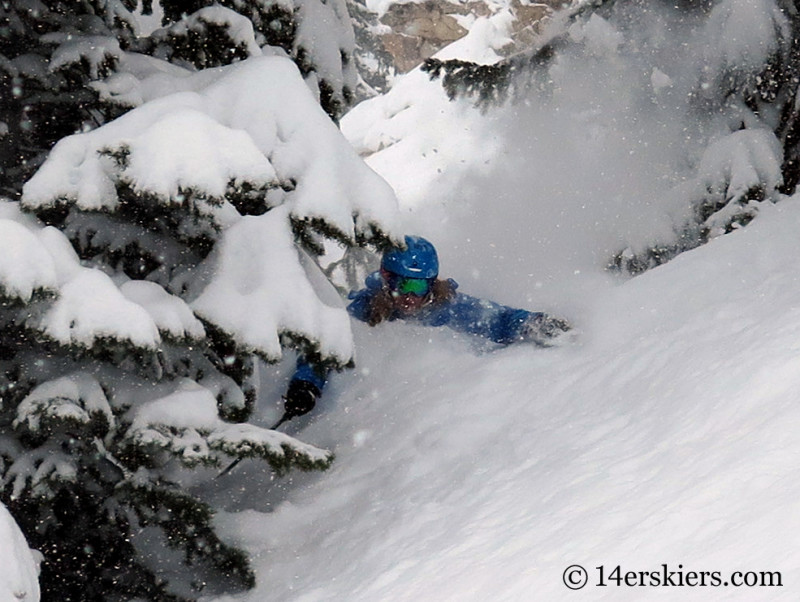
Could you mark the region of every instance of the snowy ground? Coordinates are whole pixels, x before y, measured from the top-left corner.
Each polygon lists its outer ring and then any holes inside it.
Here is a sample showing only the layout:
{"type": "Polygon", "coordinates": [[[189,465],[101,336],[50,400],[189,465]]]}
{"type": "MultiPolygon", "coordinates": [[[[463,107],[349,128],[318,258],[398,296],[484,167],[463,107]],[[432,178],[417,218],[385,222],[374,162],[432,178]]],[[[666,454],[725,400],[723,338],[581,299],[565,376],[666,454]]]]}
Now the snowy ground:
{"type": "Polygon", "coordinates": [[[604,291],[593,300],[598,325],[579,346],[553,351],[517,348],[477,356],[466,340],[454,340],[446,333],[389,325],[378,331],[357,327],[361,371],[338,379],[322,412],[303,431],[304,439],[335,448],[338,461],[328,474],[305,479],[282,500],[266,489],[262,508],[231,517],[226,529],[253,552],[261,585],[244,600],[513,600],[686,598],[703,599],[797,599],[800,556],[797,547],[799,483],[793,478],[800,446],[800,410],[795,401],[800,382],[800,284],[794,259],[799,251],[800,198],[764,214],[752,228],[720,240],[622,286],[604,291]],[[573,563],[585,565],[596,584],[598,566],[657,571],[663,563],[693,571],[782,571],[784,588],[767,590],[640,588],[592,587],[579,595],[567,590],[561,581],[563,571],[573,563]]]}
{"type": "MultiPolygon", "coordinates": [[[[335,378],[313,417],[290,424],[286,431],[336,452],[337,460],[326,474],[294,475],[275,482],[254,463],[245,462],[220,493],[237,499],[219,519],[224,533],[250,551],[259,582],[255,591],[213,600],[320,602],[542,600],[790,600],[800,596],[800,481],[794,478],[800,450],[800,281],[796,259],[800,254],[800,196],[764,208],[754,223],[632,280],[612,277],[603,270],[604,259],[637,232],[656,237],[668,227],[670,209],[647,205],[678,178],[681,152],[648,145],[641,132],[657,132],[662,143],[680,135],[657,124],[616,118],[619,95],[595,96],[582,107],[562,103],[514,116],[471,115],[466,104],[448,105],[437,87],[411,73],[418,96],[391,94],[358,111],[380,114],[370,164],[399,191],[408,227],[429,237],[440,246],[444,274],[458,279],[464,291],[532,309],[545,309],[572,319],[583,333],[576,345],[548,351],[524,346],[489,351],[466,337],[395,323],[373,328],[354,323],[359,368],[335,378]],[[689,573],[719,572],[720,587],[619,587],[608,579],[613,570],[661,572],[667,564],[672,583],[700,581],[689,573]],[[781,571],[783,588],[737,588],[724,585],[736,571],[781,571]],[[588,569],[588,586],[577,593],[563,584],[565,569],[576,564],[588,569]],[[513,123],[524,123],[528,138],[514,133],[513,123]],[[609,586],[598,587],[602,565],[609,586]],[[523,160],[517,151],[527,145],[531,153],[523,160]],[[419,125],[402,128],[397,118],[419,125]]],[[[281,381],[265,394],[260,413],[265,424],[277,417],[281,381]]],[[[355,147],[369,151],[369,129],[360,120],[348,130],[355,147]]],[[[288,377],[289,361],[265,376],[288,377]]],[[[580,85],[592,86],[591,73],[580,85]]]]}

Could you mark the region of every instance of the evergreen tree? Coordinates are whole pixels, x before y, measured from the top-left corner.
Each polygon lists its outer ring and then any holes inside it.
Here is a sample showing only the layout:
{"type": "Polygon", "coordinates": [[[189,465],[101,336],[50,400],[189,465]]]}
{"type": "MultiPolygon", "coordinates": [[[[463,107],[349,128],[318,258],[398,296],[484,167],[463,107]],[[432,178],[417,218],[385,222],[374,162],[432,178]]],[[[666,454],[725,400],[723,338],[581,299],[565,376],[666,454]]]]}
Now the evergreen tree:
{"type": "Polygon", "coordinates": [[[635,274],[667,261],[679,253],[749,223],[756,216],[760,202],[777,201],[796,190],[800,177],[800,17],[800,9],[791,0],[725,0],[675,3],[656,0],[622,3],[611,0],[592,0],[574,3],[556,14],[536,45],[529,50],[492,65],[478,65],[462,61],[428,60],[424,67],[434,77],[440,77],[450,97],[472,96],[483,110],[510,100],[517,101],[546,90],[551,79],[547,74],[561,54],[584,44],[573,28],[598,18],[619,26],[625,50],[625,28],[631,26],[631,12],[646,20],[648,9],[675,10],[683,20],[699,21],[696,36],[703,54],[702,67],[693,72],[686,108],[687,118],[704,124],[708,145],[693,166],[696,175],[671,193],[693,208],[693,217],[677,230],[672,240],[665,240],[644,249],[626,249],[613,256],[610,266],[635,274]]]}
{"type": "MultiPolygon", "coordinates": [[[[345,0],[293,0],[278,2],[271,0],[162,0],[165,25],[178,24],[182,32],[173,30],[168,37],[185,37],[187,46],[199,60],[188,59],[198,67],[208,59],[201,58],[209,46],[217,46],[212,40],[226,29],[219,22],[213,27],[201,24],[202,18],[197,18],[194,25],[185,26],[187,15],[197,14],[203,7],[222,6],[246,18],[254,31],[256,44],[260,47],[268,46],[283,49],[298,66],[305,79],[317,96],[323,108],[334,120],[338,120],[353,100],[357,77],[354,55],[354,35],[345,0]],[[209,40],[204,42],[197,37],[209,40]]],[[[169,43],[171,53],[182,54],[173,38],[169,43]]]]}
{"type": "Polygon", "coordinates": [[[381,24],[376,13],[370,11],[364,0],[348,0],[347,5],[352,21],[355,38],[355,51],[354,55],[359,79],[355,92],[355,100],[361,100],[387,92],[395,75],[394,60],[384,46],[379,33],[385,26],[381,24]]]}
{"type": "MultiPolygon", "coordinates": [[[[31,176],[55,143],[64,136],[98,127],[142,102],[131,82],[164,69],[164,65],[146,64],[139,53],[166,60],[191,71],[228,64],[259,53],[261,48],[283,49],[298,65],[329,116],[337,120],[352,102],[357,81],[353,31],[344,1],[299,0],[295,4],[262,0],[162,0],[165,28],[141,38],[133,11],[138,3],[133,0],[8,0],[0,3],[0,134],[0,194],[17,199],[23,183],[31,176]],[[121,89],[132,93],[123,96],[121,89]]],[[[144,2],[144,11],[151,12],[153,2],[144,2]]]]}
{"type": "Polygon", "coordinates": [[[105,2],[50,0],[9,0],[0,3],[0,131],[0,194],[15,197],[19,194],[22,184],[42,162],[47,152],[58,139],[81,130],[93,128],[120,113],[117,109],[103,106],[90,84],[111,74],[115,69],[122,55],[122,49],[131,39],[135,25],[130,14],[119,0],[105,2]]]}
{"type": "MultiPolygon", "coordinates": [[[[394,197],[388,186],[357,157],[329,118],[348,102],[336,28],[316,54],[302,49],[310,31],[299,24],[291,48],[300,69],[285,57],[287,50],[260,44],[264,3],[237,3],[235,11],[221,6],[201,7],[146,39],[119,36],[112,68],[100,70],[107,45],[84,40],[45,55],[42,62],[70,64],[85,67],[88,78],[70,83],[99,107],[95,127],[71,125],[60,133],[80,131],[59,141],[23,188],[20,202],[0,201],[0,495],[34,547],[44,554],[42,585],[45,599],[176,599],[197,595],[189,583],[165,583],[132,534],[143,529],[163,544],[181,549],[186,563],[211,570],[225,587],[250,586],[254,578],[244,553],[219,539],[210,520],[214,510],[192,492],[233,457],[262,457],[277,471],[323,469],[331,463],[331,454],[287,436],[246,423],[257,397],[254,369],[259,361],[277,361],[285,347],[294,347],[334,368],[348,364],[353,356],[349,322],[313,258],[330,238],[345,246],[386,244],[396,238],[394,197]],[[312,56],[326,67],[311,68],[299,58],[312,56]],[[340,73],[329,81],[313,74],[340,73]],[[320,99],[307,84],[319,84],[320,99]]],[[[81,7],[108,32],[131,31],[111,14],[131,15],[122,3],[81,3],[81,7]]],[[[26,169],[39,163],[55,137],[44,139],[44,120],[29,128],[40,142],[26,169]]],[[[316,14],[307,4],[285,14],[324,18],[331,6],[316,14]]],[[[19,1],[8,14],[15,18],[35,4],[19,1]]],[[[5,171],[13,193],[23,173],[5,171]]],[[[163,3],[174,21],[179,3],[163,3]]],[[[20,139],[15,131],[8,147],[15,153],[20,139]]],[[[48,4],[47,19],[64,14],[48,4]]],[[[80,105],[75,124],[89,106],[80,105]]],[[[20,106],[34,97],[24,91],[20,106]]]]}

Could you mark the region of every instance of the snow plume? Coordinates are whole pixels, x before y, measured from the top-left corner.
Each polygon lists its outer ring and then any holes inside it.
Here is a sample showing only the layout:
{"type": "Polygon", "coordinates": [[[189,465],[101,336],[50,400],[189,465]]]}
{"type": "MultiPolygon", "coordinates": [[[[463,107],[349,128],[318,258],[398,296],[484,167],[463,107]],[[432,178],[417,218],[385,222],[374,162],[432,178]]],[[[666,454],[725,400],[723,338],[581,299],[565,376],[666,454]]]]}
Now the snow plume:
{"type": "Polygon", "coordinates": [[[562,49],[543,73],[534,73],[523,100],[488,110],[494,124],[492,144],[497,151],[460,183],[461,200],[450,203],[453,231],[462,233],[462,241],[454,241],[453,263],[463,283],[488,295],[499,289],[510,304],[540,304],[549,309],[565,307],[582,297],[584,286],[601,275],[615,252],[627,247],[642,248],[656,240],[671,240],[693,213],[688,200],[667,194],[692,174],[691,161],[702,152],[703,140],[697,124],[687,120],[685,101],[689,84],[677,66],[690,58],[679,42],[687,37],[687,25],[676,29],[675,17],[652,10],[647,20],[624,14],[631,21],[605,19],[596,14],[570,26],[571,43],[562,49]],[[668,40],[676,57],[666,62],[668,52],[659,46],[668,40]]]}
{"type": "MultiPolygon", "coordinates": [[[[411,230],[426,233],[442,246],[443,264],[463,285],[514,304],[540,303],[549,308],[580,298],[587,282],[599,277],[623,248],[636,255],[658,245],[697,245],[701,239],[751,220],[760,201],[779,199],[781,152],[773,132],[777,126],[775,111],[766,106],[758,116],[733,97],[727,105],[711,109],[704,93],[710,81],[722,82],[737,54],[756,44],[761,50],[743,63],[752,77],[770,61],[786,60],[786,23],[775,2],[720,2],[712,11],[672,7],[669,2],[612,3],[571,23],[552,60],[534,70],[514,101],[487,109],[483,116],[469,110],[470,98],[447,103],[438,81],[426,84],[416,71],[402,78],[385,97],[361,103],[343,122],[344,130],[372,166],[396,187],[411,230]],[[763,8],[751,16],[757,26],[744,37],[736,32],[748,28],[751,3],[763,8]],[[410,125],[416,119],[432,125],[417,132],[410,125]],[[744,124],[752,132],[736,134],[744,124]],[[708,186],[719,192],[709,197],[708,186]]],[[[474,60],[470,45],[477,34],[472,32],[438,57],[474,60]]]]}
{"type": "MultiPolygon", "coordinates": [[[[343,122],[343,130],[363,154],[371,153],[366,160],[396,188],[407,217],[407,228],[427,235],[440,246],[443,268],[470,290],[522,306],[534,302],[552,307],[564,300],[564,280],[579,289],[586,275],[593,279],[614,250],[633,241],[644,244],[656,235],[671,236],[676,219],[655,201],[685,170],[686,138],[692,139],[692,129],[684,130],[682,111],[670,105],[678,82],[663,83],[677,75],[666,63],[645,61],[649,36],[664,40],[670,25],[662,15],[639,34],[642,52],[632,56],[619,52],[627,31],[597,15],[569,31],[574,50],[558,57],[544,76],[545,89],[532,88],[527,100],[479,113],[465,97],[449,103],[439,81],[428,82],[419,70],[402,77],[386,96],[361,103],[343,122]],[[659,90],[655,90],[650,80],[656,66],[660,66],[659,90]],[[413,124],[427,122],[430,126],[419,130],[413,124]],[[644,114],[643,107],[658,109],[644,114]]],[[[439,58],[481,59],[476,36],[492,39],[485,26],[445,49],[439,58]]],[[[493,37],[505,36],[499,21],[493,37]]]]}

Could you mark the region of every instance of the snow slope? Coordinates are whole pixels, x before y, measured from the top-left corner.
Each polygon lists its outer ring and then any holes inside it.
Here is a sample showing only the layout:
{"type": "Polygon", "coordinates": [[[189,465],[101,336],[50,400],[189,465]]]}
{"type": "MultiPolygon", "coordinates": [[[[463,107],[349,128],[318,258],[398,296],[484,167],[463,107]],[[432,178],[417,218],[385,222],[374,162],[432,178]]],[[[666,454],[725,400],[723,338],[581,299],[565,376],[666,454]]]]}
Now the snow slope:
{"type": "MultiPolygon", "coordinates": [[[[671,144],[687,134],[669,98],[682,96],[679,74],[669,73],[670,82],[619,62],[604,70],[594,65],[577,79],[567,75],[549,105],[469,118],[465,103],[450,105],[420,78],[403,105],[392,93],[357,111],[384,117],[350,130],[357,149],[378,151],[367,161],[399,191],[408,227],[431,237],[441,249],[443,272],[461,281],[463,290],[532,309],[545,309],[571,318],[583,332],[577,345],[545,350],[522,346],[492,350],[452,332],[393,323],[373,329],[356,323],[357,369],[335,378],[315,414],[286,428],[336,453],[335,465],[324,475],[295,475],[276,482],[256,465],[247,462],[218,495],[233,495],[229,513],[217,517],[225,533],[251,551],[259,582],[254,591],[213,600],[320,602],[542,600],[795,600],[800,594],[800,481],[793,477],[800,452],[800,352],[800,280],[796,259],[800,253],[800,195],[765,207],[753,223],[631,280],[615,279],[602,269],[611,251],[668,232],[681,208],[669,205],[669,189],[684,178],[682,158],[693,146],[671,144]],[[660,573],[664,564],[677,580],[698,582],[689,572],[719,571],[719,587],[598,587],[599,569],[660,573]],[[783,588],[741,588],[722,585],[737,571],[781,571],[783,588]],[[637,112],[638,77],[658,82],[664,109],[654,118],[637,112]],[[566,568],[578,564],[588,569],[589,585],[573,593],[562,583],[566,568]],[[374,137],[398,127],[394,140],[368,149],[368,124],[374,137]],[[414,116],[438,114],[440,120],[411,127],[414,116]],[[447,135],[467,130],[471,140],[447,135]]],[[[265,424],[277,417],[278,408],[265,400],[261,409],[265,424]]],[[[614,36],[602,30],[595,41],[613,44],[614,36]]]]}
{"type": "MultiPolygon", "coordinates": [[[[663,563],[696,571],[782,571],[784,587],[778,590],[680,589],[681,599],[797,599],[800,562],[796,534],[800,528],[800,483],[794,478],[800,446],[800,409],[795,400],[800,381],[800,284],[795,259],[800,251],[800,197],[774,207],[749,228],[723,238],[621,286],[606,290],[593,301],[598,325],[578,347],[550,350],[514,348],[477,356],[465,340],[453,340],[449,334],[391,324],[379,330],[357,327],[357,342],[362,350],[359,372],[338,379],[324,409],[304,431],[304,439],[334,448],[338,459],[327,475],[306,479],[285,498],[231,519],[225,528],[255,555],[260,587],[242,600],[554,600],[578,597],[561,583],[562,572],[571,564],[657,571],[663,563]]],[[[670,589],[590,588],[587,599],[639,600],[679,595],[670,589]]],[[[264,491],[267,502],[277,493],[264,491]]]]}

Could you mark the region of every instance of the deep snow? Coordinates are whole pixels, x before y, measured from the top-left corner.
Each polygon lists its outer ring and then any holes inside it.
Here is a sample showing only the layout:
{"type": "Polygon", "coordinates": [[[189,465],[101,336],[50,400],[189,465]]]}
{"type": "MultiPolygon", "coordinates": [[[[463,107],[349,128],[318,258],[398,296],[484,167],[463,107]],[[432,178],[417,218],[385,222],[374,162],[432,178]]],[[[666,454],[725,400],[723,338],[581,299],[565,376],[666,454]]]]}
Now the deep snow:
{"type": "Polygon", "coordinates": [[[392,324],[375,330],[356,326],[360,370],[336,380],[322,410],[302,432],[303,439],[334,449],[338,459],[327,475],[302,478],[286,495],[268,489],[268,480],[251,466],[241,477],[254,489],[262,478],[263,496],[248,492],[255,509],[221,518],[224,528],[253,553],[260,586],[241,600],[437,600],[676,599],[796,599],[800,559],[797,544],[799,483],[793,478],[799,450],[800,409],[795,402],[800,379],[797,257],[800,197],[764,213],[750,228],[718,240],[622,286],[599,291],[591,302],[594,315],[581,345],[555,350],[512,348],[486,354],[474,354],[467,340],[451,338],[448,333],[392,324]],[[596,584],[596,567],[622,565],[625,570],[658,570],[663,563],[696,571],[782,571],[784,588],[763,590],[588,587],[585,593],[572,593],[561,584],[562,572],[573,563],[585,565],[596,584]]]}
{"type": "MultiPolygon", "coordinates": [[[[491,350],[466,336],[394,323],[375,328],[354,324],[358,368],[335,377],[314,415],[288,425],[286,431],[337,453],[329,472],[274,480],[255,463],[245,462],[216,496],[233,500],[218,519],[223,532],[251,552],[259,584],[251,592],[214,601],[406,601],[721,599],[752,600],[796,599],[800,593],[799,482],[793,478],[800,447],[800,413],[795,392],[800,384],[800,283],[796,259],[800,251],[800,195],[763,208],[753,223],[631,280],[604,272],[605,261],[624,244],[638,245],[667,234],[682,214],[668,192],[688,177],[685,158],[702,149],[696,130],[680,122],[681,73],[640,69],[635,60],[592,64],[575,78],[568,62],[560,64],[562,79],[549,103],[482,116],[462,101],[449,105],[440,89],[415,72],[400,79],[391,93],[355,109],[342,124],[354,145],[399,194],[407,228],[428,235],[440,248],[444,274],[460,281],[464,291],[532,309],[543,309],[571,318],[582,333],[576,345],[546,350],[523,346],[491,350]],[[753,589],[726,587],[597,587],[598,570],[660,571],[665,563],[671,571],[719,571],[724,582],[736,571],[781,571],[783,588],[753,589]],[[577,593],[564,587],[563,572],[576,563],[589,570],[589,586],[577,593]],[[645,90],[663,104],[657,113],[640,113],[645,90]]],[[[265,425],[280,415],[276,399],[292,367],[289,361],[267,370],[260,412],[265,425]]],[[[598,52],[614,53],[614,34],[595,21],[593,28],[598,52]]]]}

